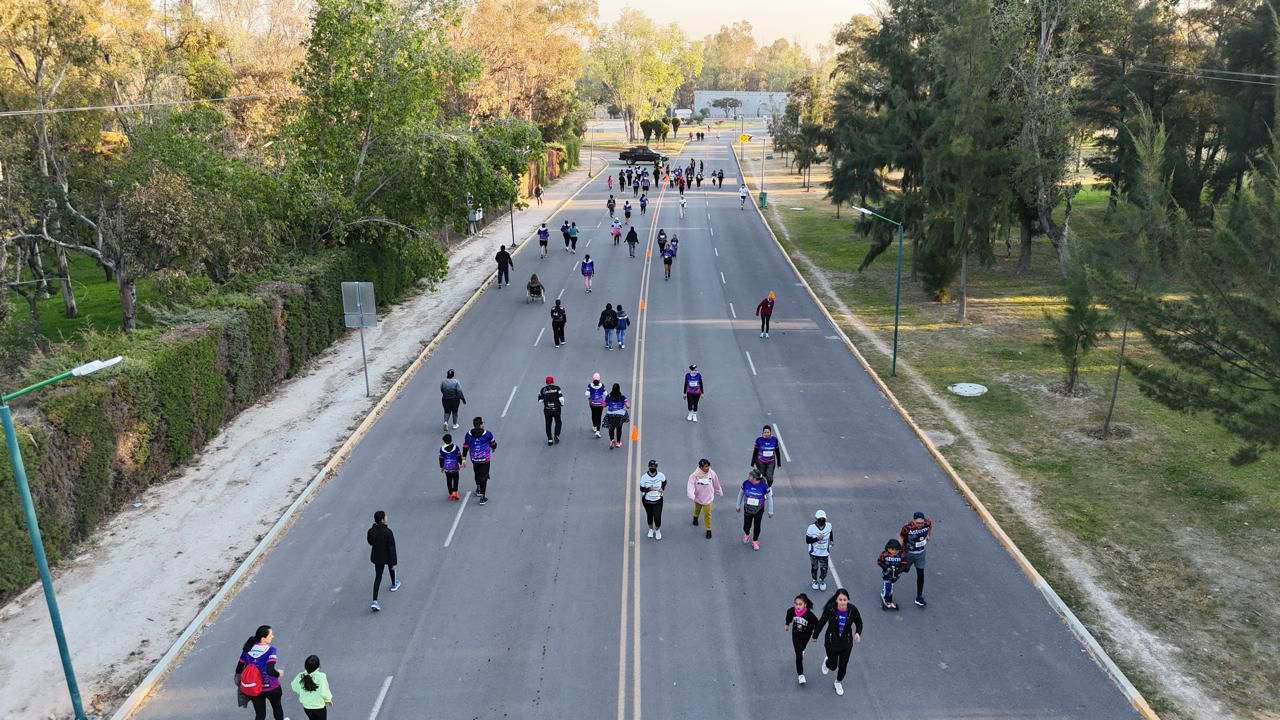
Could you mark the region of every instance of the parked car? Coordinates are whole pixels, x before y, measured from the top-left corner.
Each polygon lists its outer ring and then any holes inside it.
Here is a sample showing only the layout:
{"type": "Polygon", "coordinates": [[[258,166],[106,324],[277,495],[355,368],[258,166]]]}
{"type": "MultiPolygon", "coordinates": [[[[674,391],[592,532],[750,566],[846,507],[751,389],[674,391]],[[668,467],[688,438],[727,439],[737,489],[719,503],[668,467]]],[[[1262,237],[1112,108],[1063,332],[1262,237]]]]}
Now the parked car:
{"type": "Polygon", "coordinates": [[[621,152],[619,156],[621,160],[630,163],[655,162],[660,163],[665,162],[668,158],[660,153],[651,149],[647,146],[634,146],[631,149],[621,152]]]}

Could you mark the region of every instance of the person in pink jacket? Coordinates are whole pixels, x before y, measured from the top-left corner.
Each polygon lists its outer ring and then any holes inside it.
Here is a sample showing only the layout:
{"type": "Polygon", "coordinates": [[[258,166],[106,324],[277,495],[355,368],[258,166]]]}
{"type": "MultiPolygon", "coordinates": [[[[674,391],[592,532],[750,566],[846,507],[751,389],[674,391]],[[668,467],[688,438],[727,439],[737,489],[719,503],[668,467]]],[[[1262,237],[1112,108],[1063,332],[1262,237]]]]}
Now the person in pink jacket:
{"type": "Polygon", "coordinates": [[[702,513],[705,529],[705,538],[711,539],[712,506],[715,496],[723,496],[723,491],[717,475],[711,468],[711,462],[704,458],[699,460],[697,470],[689,476],[687,493],[689,498],[694,502],[692,523],[695,527],[698,523],[699,514],[702,513]]]}

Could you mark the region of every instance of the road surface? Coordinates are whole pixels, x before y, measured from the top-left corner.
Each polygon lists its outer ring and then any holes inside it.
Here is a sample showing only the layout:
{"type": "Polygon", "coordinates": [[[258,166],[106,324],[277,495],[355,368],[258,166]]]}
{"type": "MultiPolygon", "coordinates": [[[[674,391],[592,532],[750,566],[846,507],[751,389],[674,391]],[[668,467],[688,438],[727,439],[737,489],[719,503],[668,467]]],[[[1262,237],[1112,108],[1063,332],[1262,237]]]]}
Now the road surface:
{"type": "MultiPolygon", "coordinates": [[[[336,696],[331,718],[774,718],[798,716],[880,718],[1126,718],[1138,715],[1003,550],[843,345],[837,332],[811,300],[752,209],[739,209],[735,168],[728,146],[709,141],[687,145],[684,155],[726,172],[725,190],[690,190],[687,217],[680,217],[675,191],[653,192],[648,215],[632,217],[643,242],[635,260],[609,239],[603,175],[552,221],[551,253],[542,261],[530,241],[516,255],[512,289],[488,289],[294,525],[136,717],[156,720],[234,717],[233,670],[242,642],[260,623],[274,625],[284,673],[286,711],[295,720],[304,715],[287,685],[308,654],[319,654],[336,696]],[[804,531],[816,509],[826,510],[836,531],[832,566],[866,619],[863,641],[855,650],[842,698],[820,672],[821,642],[809,646],[806,687],[797,687],[783,616],[796,592],[808,592],[820,606],[830,594],[810,590],[804,531]],[[438,383],[454,367],[467,395],[459,441],[472,416],[482,415],[498,439],[487,506],[447,501],[436,457],[441,435],[438,383]],[[901,580],[897,614],[879,610],[877,553],[917,509],[935,521],[924,609],[912,606],[914,576],[901,580]],[[786,451],[774,485],[776,516],[765,519],[760,552],[743,545],[733,500],[748,466],[752,443],[765,422],[778,428],[786,451]],[[631,396],[637,437],[617,451],[591,436],[584,389],[593,371],[631,396]],[[369,611],[372,574],[364,533],[375,510],[387,509],[398,543],[402,589],[382,592],[383,612],[369,611]],[[727,491],[715,504],[713,540],[691,525],[685,480],[702,456],[711,460],[727,491]],[[661,542],[646,539],[637,476],[652,457],[669,478],[661,542]],[[537,393],[549,373],[564,387],[568,403],[562,444],[547,447],[537,393]],[[568,345],[552,347],[547,304],[525,304],[522,287],[532,271],[568,307],[568,345]],[[606,351],[594,324],[605,302],[621,303],[634,319],[626,350],[606,351]],[[686,422],[680,382],[689,363],[698,363],[708,387],[697,424],[686,422]],[[658,226],[682,240],[672,280],[665,282],[652,238],[658,226]],[[770,289],[778,294],[770,339],[760,339],[753,308],[770,289]],[[566,218],[584,228],[576,256],[565,252],[555,229],[566,218]],[[597,263],[594,293],[585,294],[577,264],[589,252],[597,263]]],[[[475,490],[467,467],[460,487],[475,490]]]]}

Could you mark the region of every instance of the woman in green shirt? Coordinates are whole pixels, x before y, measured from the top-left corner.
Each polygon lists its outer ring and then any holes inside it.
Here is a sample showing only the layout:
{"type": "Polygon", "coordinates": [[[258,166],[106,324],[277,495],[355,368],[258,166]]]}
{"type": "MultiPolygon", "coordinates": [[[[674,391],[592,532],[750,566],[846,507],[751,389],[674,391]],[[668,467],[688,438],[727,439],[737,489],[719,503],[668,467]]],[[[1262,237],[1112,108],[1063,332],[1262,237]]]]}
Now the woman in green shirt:
{"type": "Polygon", "coordinates": [[[325,673],[319,671],[320,661],[317,655],[311,655],[305,659],[304,670],[295,677],[291,685],[292,689],[299,697],[300,702],[309,720],[327,720],[327,708],[332,702],[332,696],[325,673]]]}

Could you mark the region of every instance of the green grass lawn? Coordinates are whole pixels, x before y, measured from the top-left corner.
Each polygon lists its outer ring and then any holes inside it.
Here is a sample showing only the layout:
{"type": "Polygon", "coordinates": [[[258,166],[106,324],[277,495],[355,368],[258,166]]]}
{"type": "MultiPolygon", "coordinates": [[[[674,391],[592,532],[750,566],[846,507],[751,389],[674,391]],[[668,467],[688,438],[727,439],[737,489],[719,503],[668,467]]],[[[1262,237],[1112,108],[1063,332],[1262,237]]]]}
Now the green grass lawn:
{"type": "MultiPolygon", "coordinates": [[[[59,284],[55,283],[52,297],[37,303],[44,335],[53,343],[73,341],[80,333],[88,329],[103,331],[120,329],[122,321],[118,289],[115,281],[108,281],[104,273],[92,258],[85,255],[72,253],[69,257],[70,272],[78,313],[75,318],[67,318],[59,284]]],[[[151,319],[144,305],[155,300],[154,286],[150,281],[144,280],[137,284],[139,324],[145,326],[151,319]]],[[[9,300],[11,323],[20,323],[29,329],[30,315],[24,300],[10,296],[9,300]]],[[[47,263],[46,268],[54,267],[47,263]]]]}
{"type": "MultiPolygon", "coordinates": [[[[1115,420],[1129,435],[1100,442],[1088,433],[1101,426],[1119,345],[1118,331],[1089,356],[1082,370],[1085,394],[1069,399],[1049,389],[1063,377],[1062,361],[1051,348],[1044,312],[1058,312],[1063,298],[1056,257],[1047,241],[1037,239],[1031,272],[1017,276],[1017,239],[1009,257],[999,245],[995,266],[971,271],[968,321],[957,323],[955,303],[932,303],[909,278],[910,238],[905,251],[900,354],[935,392],[958,380],[984,383],[990,391],[979,398],[952,398],[980,434],[1036,491],[1039,502],[1109,576],[1121,607],[1179,650],[1184,663],[1205,689],[1243,716],[1264,718],[1280,699],[1280,615],[1274,595],[1280,584],[1280,487],[1276,456],[1240,469],[1227,464],[1237,442],[1206,417],[1181,415],[1141,396],[1131,378],[1122,374],[1115,420]],[[1222,667],[1252,668],[1224,679],[1222,667]]],[[[884,341],[892,338],[896,251],[889,249],[864,272],[856,272],[870,244],[854,229],[861,216],[845,207],[838,220],[820,185],[827,169],[814,169],[815,190],[804,192],[778,161],[766,177],[772,209],[765,212],[781,239],[802,251],[825,271],[843,301],[884,341]]],[[[1146,669],[1125,662],[1123,650],[1110,643],[1106,628],[1047,549],[975,460],[970,445],[962,438],[942,451],[982,497],[1012,535],[1165,717],[1192,717],[1194,708],[1176,708],[1154,685],[1146,669]]],[[[925,428],[956,432],[909,378],[889,378],[890,358],[861,343],[865,357],[925,428]]],[[[1077,195],[1071,229],[1083,238],[1106,240],[1107,192],[1089,189],[1077,195]]],[[[1161,361],[1138,336],[1129,335],[1129,354],[1140,361],[1161,361]]]]}

